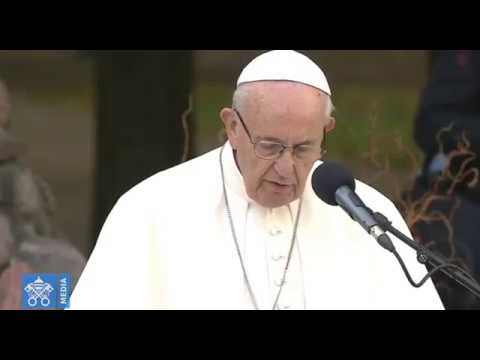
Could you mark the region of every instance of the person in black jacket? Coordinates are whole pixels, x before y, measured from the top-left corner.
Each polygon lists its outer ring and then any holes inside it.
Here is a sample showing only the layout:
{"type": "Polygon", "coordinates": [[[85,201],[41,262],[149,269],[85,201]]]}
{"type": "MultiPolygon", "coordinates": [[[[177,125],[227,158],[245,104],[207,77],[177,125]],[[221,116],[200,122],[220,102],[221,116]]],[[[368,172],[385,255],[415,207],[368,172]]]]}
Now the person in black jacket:
{"type": "MultiPolygon", "coordinates": [[[[416,223],[412,231],[419,240],[425,244],[433,244],[434,249],[453,260],[456,264],[462,266],[479,281],[480,277],[480,185],[478,179],[480,164],[480,51],[462,50],[432,51],[431,56],[429,79],[421,97],[419,108],[415,121],[414,137],[425,156],[424,164],[414,186],[414,198],[418,199],[428,193],[436,194],[442,196],[430,204],[427,212],[437,218],[437,222],[425,219],[416,223]],[[449,232],[449,226],[439,219],[447,219],[453,232],[449,232]]],[[[480,308],[480,300],[445,276],[437,274],[434,280],[446,308],[455,309],[480,308]]]]}

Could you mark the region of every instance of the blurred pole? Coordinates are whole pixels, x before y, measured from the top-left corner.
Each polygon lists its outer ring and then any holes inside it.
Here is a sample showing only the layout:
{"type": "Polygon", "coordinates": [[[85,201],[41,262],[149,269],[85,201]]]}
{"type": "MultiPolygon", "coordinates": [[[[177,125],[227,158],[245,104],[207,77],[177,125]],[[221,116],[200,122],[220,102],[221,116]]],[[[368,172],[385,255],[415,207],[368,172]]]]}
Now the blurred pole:
{"type": "Polygon", "coordinates": [[[428,65],[428,71],[429,75],[431,74],[433,66],[434,66],[438,53],[432,50],[430,50],[425,53],[427,53],[428,65]]]}
{"type": "MultiPolygon", "coordinates": [[[[165,50],[153,51],[101,51],[95,52],[97,84],[97,106],[96,165],[93,235],[92,249],[107,216],[120,196],[138,183],[156,173],[180,163],[184,150],[184,129],[182,125],[182,114],[187,110],[189,103],[189,96],[192,92],[192,51],[169,51],[165,50]]],[[[193,119],[190,114],[187,122],[192,133],[193,119]]],[[[190,136],[190,146],[189,159],[193,151],[192,136],[190,136]]]]}

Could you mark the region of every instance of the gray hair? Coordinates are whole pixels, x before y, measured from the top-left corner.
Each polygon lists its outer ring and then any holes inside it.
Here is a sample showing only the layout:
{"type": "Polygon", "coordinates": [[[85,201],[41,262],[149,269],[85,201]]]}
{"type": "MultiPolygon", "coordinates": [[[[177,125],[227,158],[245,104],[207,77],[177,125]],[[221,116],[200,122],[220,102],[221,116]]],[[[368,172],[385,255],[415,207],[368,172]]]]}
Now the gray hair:
{"type": "MultiPolygon", "coordinates": [[[[232,107],[241,111],[247,106],[248,98],[251,91],[251,87],[246,84],[240,86],[234,91],[232,103],[232,107]]],[[[327,95],[328,101],[327,99],[326,113],[327,117],[331,117],[335,109],[331,97],[326,94],[322,92],[323,94],[327,95]]]]}

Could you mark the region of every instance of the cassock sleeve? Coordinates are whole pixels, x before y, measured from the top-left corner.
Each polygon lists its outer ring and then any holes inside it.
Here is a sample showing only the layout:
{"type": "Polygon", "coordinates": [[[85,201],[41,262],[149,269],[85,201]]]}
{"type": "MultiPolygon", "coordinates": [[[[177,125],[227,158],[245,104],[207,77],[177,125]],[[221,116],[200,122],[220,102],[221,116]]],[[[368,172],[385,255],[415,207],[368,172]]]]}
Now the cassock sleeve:
{"type": "Polygon", "coordinates": [[[150,216],[147,211],[134,196],[127,193],[120,198],[109,215],[102,229],[93,252],[73,292],[71,299],[71,309],[140,309],[151,308],[153,303],[152,295],[149,290],[154,271],[151,267],[152,262],[151,258],[155,251],[152,247],[152,227],[149,220],[150,216]]]}
{"type": "MultiPolygon", "coordinates": [[[[382,291],[388,298],[389,304],[385,305],[387,308],[398,309],[420,309],[443,310],[444,307],[439,295],[431,279],[429,279],[421,288],[415,288],[408,282],[407,278],[395,256],[378,246],[378,259],[383,263],[382,268],[383,270],[381,276],[386,278],[382,291]]],[[[366,200],[366,205],[370,207],[373,211],[378,211],[388,218],[394,227],[411,239],[414,239],[405,220],[393,202],[382,194],[365,184],[356,182],[359,187],[359,191],[362,192],[362,198],[366,200]]],[[[388,233],[398,253],[403,260],[411,276],[416,283],[420,282],[428,272],[426,266],[417,262],[417,254],[415,250],[396,237],[392,234],[388,233]]]]}

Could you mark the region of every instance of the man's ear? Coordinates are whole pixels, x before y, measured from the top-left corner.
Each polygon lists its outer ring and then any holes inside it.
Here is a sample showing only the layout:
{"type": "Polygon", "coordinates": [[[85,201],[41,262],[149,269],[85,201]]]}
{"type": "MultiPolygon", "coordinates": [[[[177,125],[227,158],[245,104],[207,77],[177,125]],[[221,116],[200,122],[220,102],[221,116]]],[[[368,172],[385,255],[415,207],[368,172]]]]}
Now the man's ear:
{"type": "Polygon", "coordinates": [[[238,135],[239,130],[238,123],[235,112],[230,108],[225,108],[220,111],[220,117],[224,125],[224,128],[230,143],[233,149],[236,149],[238,141],[238,135]]]}
{"type": "Polygon", "coordinates": [[[330,117],[330,118],[329,122],[325,128],[326,132],[328,133],[334,130],[336,126],[336,119],[334,117],[330,117]]]}

